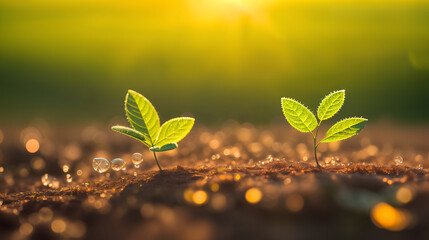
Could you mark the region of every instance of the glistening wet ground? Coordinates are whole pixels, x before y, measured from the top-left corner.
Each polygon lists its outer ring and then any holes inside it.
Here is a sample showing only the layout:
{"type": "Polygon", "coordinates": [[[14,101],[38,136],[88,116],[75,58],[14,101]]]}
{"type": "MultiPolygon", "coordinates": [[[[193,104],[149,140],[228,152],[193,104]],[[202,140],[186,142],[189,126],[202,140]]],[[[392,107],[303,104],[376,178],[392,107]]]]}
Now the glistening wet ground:
{"type": "Polygon", "coordinates": [[[0,199],[2,203],[0,214],[0,239],[249,239],[429,239],[429,209],[426,205],[429,201],[429,141],[429,126],[409,127],[384,123],[370,124],[357,136],[339,143],[323,144],[319,145],[319,158],[324,169],[315,168],[311,145],[311,136],[300,133],[284,125],[264,127],[229,122],[219,128],[196,127],[186,139],[179,143],[179,149],[158,155],[164,171],[158,170],[152,155],[141,143],[110,131],[108,126],[92,126],[81,128],[57,128],[37,125],[27,128],[3,128],[0,140],[0,199]],[[93,170],[92,162],[95,157],[111,159],[120,158],[126,162],[125,170],[100,173],[93,170]],[[131,160],[132,153],[141,153],[144,160],[136,169],[131,160]]]}

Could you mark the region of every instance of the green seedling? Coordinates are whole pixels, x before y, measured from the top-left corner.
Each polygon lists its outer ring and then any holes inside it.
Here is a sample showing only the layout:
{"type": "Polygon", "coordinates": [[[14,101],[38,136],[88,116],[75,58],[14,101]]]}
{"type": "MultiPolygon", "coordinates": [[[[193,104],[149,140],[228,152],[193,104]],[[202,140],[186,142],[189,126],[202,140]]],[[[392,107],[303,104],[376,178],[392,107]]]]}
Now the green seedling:
{"type": "Polygon", "coordinates": [[[355,135],[363,129],[368,119],[357,117],[347,118],[340,121],[333,125],[327,132],[325,137],[321,141],[317,142],[318,131],[322,121],[330,118],[336,114],[339,111],[343,104],[345,99],[345,90],[341,90],[329,94],[322,100],[317,111],[318,122],[315,116],[307,107],[295,100],[290,98],[282,98],[281,102],[284,115],[289,124],[299,131],[311,133],[313,140],[314,154],[317,165],[320,168],[317,158],[317,148],[320,143],[334,142],[349,138],[355,135]]]}
{"type": "Polygon", "coordinates": [[[149,100],[140,94],[132,90],[128,90],[125,100],[125,110],[127,118],[132,128],[121,126],[113,126],[112,129],[113,130],[136,139],[144,143],[154,155],[155,160],[161,172],[162,171],[161,167],[156,156],[156,152],[162,152],[172,150],[178,147],[177,143],[185,137],[189,133],[193,126],[195,120],[194,118],[184,117],[174,118],[166,122],[160,127],[160,120],[157,112],[149,100]]]}

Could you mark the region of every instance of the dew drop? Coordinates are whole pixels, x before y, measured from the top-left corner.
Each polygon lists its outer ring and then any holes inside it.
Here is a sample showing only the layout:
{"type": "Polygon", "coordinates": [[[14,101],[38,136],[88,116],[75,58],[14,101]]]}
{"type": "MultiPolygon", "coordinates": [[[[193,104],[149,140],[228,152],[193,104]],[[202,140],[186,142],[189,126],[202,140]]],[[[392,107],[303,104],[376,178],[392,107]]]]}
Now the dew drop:
{"type": "Polygon", "coordinates": [[[134,165],[140,165],[143,161],[143,157],[141,153],[133,153],[131,159],[132,157],[132,161],[134,165]]]}
{"type": "Polygon", "coordinates": [[[59,182],[55,177],[49,176],[47,173],[45,174],[41,177],[42,184],[45,186],[47,186],[51,188],[55,189],[59,188],[59,182]]]}
{"type": "Polygon", "coordinates": [[[394,159],[394,161],[397,166],[402,164],[403,162],[403,158],[400,156],[396,156],[394,159]]]}
{"type": "Polygon", "coordinates": [[[120,158],[116,158],[111,161],[111,167],[114,171],[118,171],[123,170],[121,169],[125,168],[125,166],[126,162],[122,159],[120,158]]]}
{"type": "Polygon", "coordinates": [[[66,179],[68,183],[72,182],[72,176],[69,174],[67,174],[66,177],[66,179]]]}
{"type": "Polygon", "coordinates": [[[48,186],[51,181],[51,179],[47,173],[45,174],[41,177],[42,184],[45,186],[48,186]]]}
{"type": "Polygon", "coordinates": [[[94,158],[93,160],[93,164],[92,164],[95,171],[100,172],[98,173],[103,173],[107,171],[110,167],[110,165],[109,161],[104,158],[94,158]]]}

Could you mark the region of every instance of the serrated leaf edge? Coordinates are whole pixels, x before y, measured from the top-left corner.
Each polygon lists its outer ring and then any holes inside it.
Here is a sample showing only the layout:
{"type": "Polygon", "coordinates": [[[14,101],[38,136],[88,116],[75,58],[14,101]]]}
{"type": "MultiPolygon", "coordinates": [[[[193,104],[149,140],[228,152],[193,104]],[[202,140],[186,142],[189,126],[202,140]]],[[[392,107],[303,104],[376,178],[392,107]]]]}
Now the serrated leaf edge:
{"type": "MultiPolygon", "coordinates": [[[[317,117],[313,112],[311,109],[301,102],[295,99],[288,97],[282,97],[281,100],[281,109],[283,113],[283,99],[287,99],[300,103],[302,105],[311,112],[316,119],[316,124],[317,122],[317,117]]],[[[303,132],[299,130],[292,126],[286,117],[285,117],[288,122],[292,127],[301,132],[303,132]]],[[[308,132],[311,132],[315,129],[312,130],[308,132]]],[[[307,128],[309,129],[308,126],[307,128]]]]}
{"type": "MultiPolygon", "coordinates": [[[[150,100],[140,93],[131,89],[128,89],[125,98],[124,102],[125,110],[125,116],[127,120],[130,124],[131,128],[132,128],[137,131],[144,135],[146,135],[140,131],[139,131],[136,129],[134,127],[131,123],[132,120],[128,117],[126,109],[127,109],[127,100],[129,96],[130,93],[133,93],[142,96],[144,100],[145,100],[153,107],[154,111],[158,118],[160,123],[159,113],[158,115],[158,113],[150,100]]],[[[154,141],[150,135],[149,128],[147,125],[147,124],[143,117],[142,119],[145,123],[146,127],[148,130],[149,135],[149,139],[145,140],[147,141],[146,145],[150,145],[154,146],[155,141],[154,141]]],[[[157,133],[153,134],[157,137],[157,134],[158,136],[160,130],[161,124],[160,125],[157,132],[157,133]]]]}
{"type": "MultiPolygon", "coordinates": [[[[359,117],[353,116],[355,117],[350,117],[344,118],[338,121],[328,129],[328,131],[336,124],[340,122],[348,119],[357,118],[362,119],[367,122],[368,122],[368,119],[363,117],[359,117]]],[[[328,137],[327,134],[327,132],[325,136],[319,143],[323,143],[323,140],[327,138],[328,137]]],[[[356,134],[353,136],[358,135],[358,133],[356,134]]],[[[342,141],[341,139],[340,141],[342,141]]]]}
{"type": "MultiPolygon", "coordinates": [[[[193,127],[195,123],[195,118],[189,117],[177,117],[175,118],[169,119],[169,120],[165,122],[161,125],[157,134],[157,136],[154,143],[154,147],[155,146],[160,142],[164,140],[163,139],[159,139],[159,134],[160,136],[162,126],[168,122],[176,119],[188,119],[193,121],[192,124],[192,126],[190,130],[192,130],[193,127]]],[[[189,134],[189,131],[182,139],[176,142],[176,144],[189,134]]]]}
{"type": "Polygon", "coordinates": [[[318,114],[320,106],[324,99],[331,95],[336,93],[339,92],[344,92],[344,100],[342,104],[338,110],[337,112],[339,112],[344,104],[345,100],[346,100],[345,89],[343,89],[341,90],[333,91],[324,96],[321,101],[320,101],[318,106],[317,108],[316,115],[317,119],[319,119],[320,121],[318,114]]]}
{"type": "Polygon", "coordinates": [[[137,130],[136,129],[123,126],[119,125],[115,125],[111,127],[112,130],[121,134],[125,136],[131,137],[132,138],[141,142],[147,146],[150,147],[144,140],[140,139],[130,135],[126,134],[115,129],[115,127],[119,127],[128,128],[135,131],[136,132],[140,134],[142,134],[140,135],[144,137],[142,138],[146,138],[144,136],[144,134],[137,130]]]}

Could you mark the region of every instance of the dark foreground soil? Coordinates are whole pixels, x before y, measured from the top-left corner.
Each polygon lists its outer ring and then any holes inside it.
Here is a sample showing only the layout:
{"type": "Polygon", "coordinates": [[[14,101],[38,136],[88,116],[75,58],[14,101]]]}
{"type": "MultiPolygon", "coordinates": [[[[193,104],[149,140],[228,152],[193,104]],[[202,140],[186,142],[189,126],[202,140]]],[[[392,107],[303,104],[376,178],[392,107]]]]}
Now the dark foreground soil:
{"type": "Polygon", "coordinates": [[[429,239],[429,158],[428,127],[403,127],[382,123],[368,127],[359,135],[344,142],[320,145],[319,156],[323,169],[316,168],[311,150],[311,137],[284,126],[258,127],[230,122],[216,131],[199,126],[179,145],[179,149],[159,155],[160,163],[166,168],[161,173],[157,168],[150,152],[136,141],[110,132],[107,127],[96,127],[56,129],[44,125],[23,129],[2,129],[4,137],[0,144],[0,210],[0,239],[221,239],[429,239]],[[122,158],[127,161],[127,169],[119,172],[109,171],[101,174],[94,171],[91,165],[93,157],[122,158]],[[35,153],[29,153],[24,146],[28,138],[38,139],[41,148],[35,153]],[[141,152],[144,156],[144,163],[136,169],[130,161],[130,153],[141,152]],[[49,181],[47,186],[43,185],[41,179],[47,172],[49,181]],[[66,181],[68,173],[72,181],[66,181]]]}

